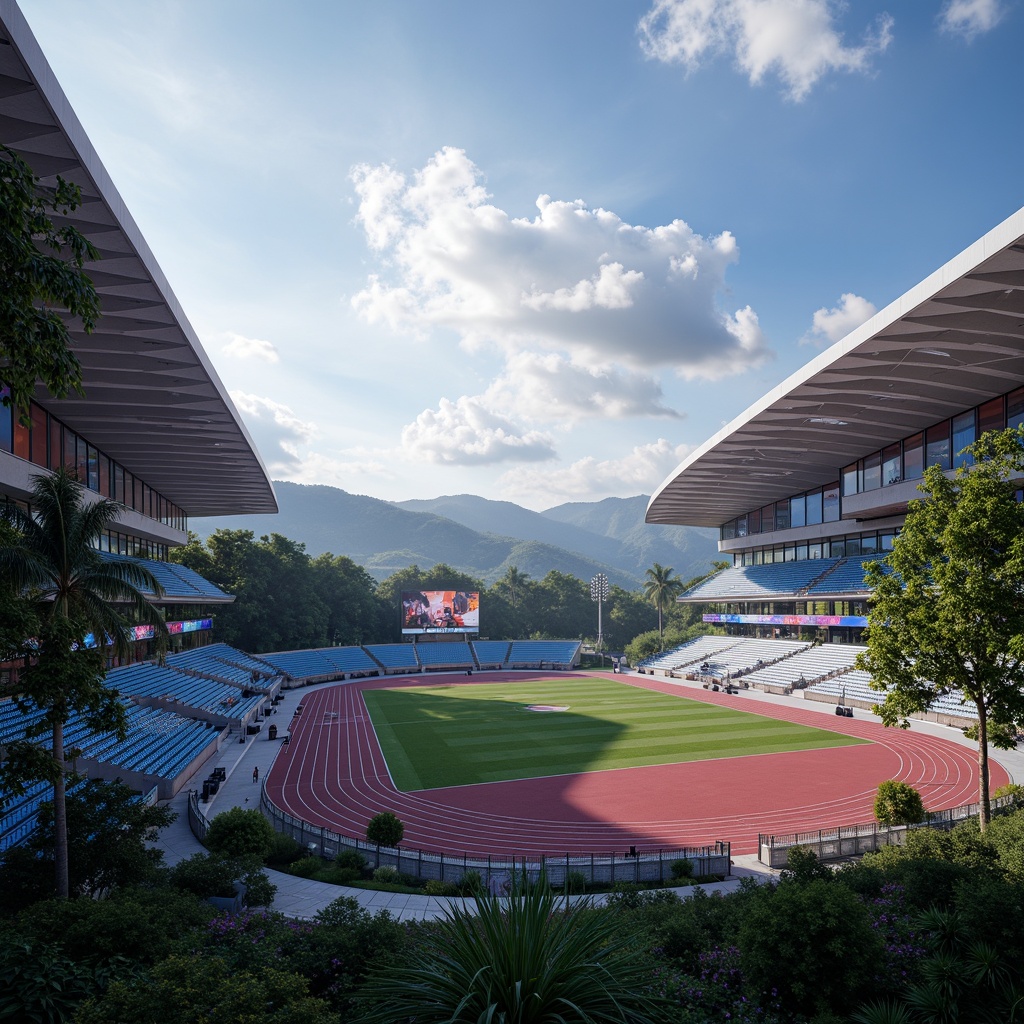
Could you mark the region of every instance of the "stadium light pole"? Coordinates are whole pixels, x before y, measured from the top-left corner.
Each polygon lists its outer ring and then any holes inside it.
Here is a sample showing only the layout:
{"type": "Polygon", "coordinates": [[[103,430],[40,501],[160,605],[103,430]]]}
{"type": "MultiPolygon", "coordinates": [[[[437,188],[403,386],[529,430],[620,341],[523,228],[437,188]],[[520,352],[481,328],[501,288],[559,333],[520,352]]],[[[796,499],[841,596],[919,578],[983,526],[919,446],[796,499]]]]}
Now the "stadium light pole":
{"type": "Polygon", "coordinates": [[[603,602],[607,600],[609,595],[609,584],[607,576],[602,572],[593,577],[590,583],[591,599],[598,603],[598,624],[597,647],[601,657],[603,668],[603,655],[602,651],[603,645],[602,608],[603,602]]]}

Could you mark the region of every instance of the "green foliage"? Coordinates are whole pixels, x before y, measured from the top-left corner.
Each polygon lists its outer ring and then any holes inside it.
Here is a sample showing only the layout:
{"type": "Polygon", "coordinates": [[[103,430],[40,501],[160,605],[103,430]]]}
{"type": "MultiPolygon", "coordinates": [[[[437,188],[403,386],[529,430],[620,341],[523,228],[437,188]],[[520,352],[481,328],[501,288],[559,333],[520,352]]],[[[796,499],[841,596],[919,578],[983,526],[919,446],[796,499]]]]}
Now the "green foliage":
{"type": "Polygon", "coordinates": [[[563,886],[563,892],[567,895],[576,895],[585,894],[587,887],[587,877],[582,871],[570,871],[566,874],[563,886]]]}
{"type": "Polygon", "coordinates": [[[475,896],[484,892],[483,880],[479,871],[471,869],[465,872],[460,879],[458,885],[459,895],[466,896],[475,896]]]}
{"type": "Polygon", "coordinates": [[[15,932],[33,944],[59,946],[65,955],[77,962],[108,961],[123,956],[141,964],[151,964],[169,955],[175,942],[210,919],[211,908],[192,895],[164,886],[120,888],[103,899],[46,900],[22,911],[11,924],[15,932]]]}
{"type": "Polygon", "coordinates": [[[420,1024],[456,1020],[537,1022],[564,1019],[642,1024],[652,1019],[657,1001],[645,992],[649,979],[645,957],[617,930],[615,917],[581,908],[558,913],[555,897],[546,885],[535,886],[518,899],[505,900],[477,897],[475,915],[454,905],[446,922],[423,934],[412,955],[373,973],[363,991],[367,1006],[363,1020],[385,1022],[414,1019],[420,1024]]]}
{"type": "Polygon", "coordinates": [[[656,605],[658,612],[658,626],[659,638],[663,637],[663,607],[673,601],[683,591],[685,583],[675,574],[675,570],[655,562],[652,567],[646,570],[643,591],[646,598],[656,605]]]}
{"type": "Polygon", "coordinates": [[[797,846],[791,849],[787,861],[787,865],[781,873],[782,881],[808,882],[817,879],[831,880],[834,876],[832,870],[825,864],[821,862],[812,849],[797,846]]]}
{"type": "Polygon", "coordinates": [[[426,882],[424,886],[424,890],[427,895],[442,897],[454,897],[460,895],[460,890],[458,885],[454,882],[431,879],[426,882]]]}
{"type": "Polygon", "coordinates": [[[124,738],[126,714],[115,691],[103,685],[105,653],[101,646],[86,647],[85,636],[108,637],[115,655],[128,656],[133,646],[127,628],[131,621],[154,623],[159,635],[167,636],[161,614],[150,604],[143,591],[160,596],[163,590],[150,572],[132,560],[104,562],[99,555],[99,538],[121,515],[122,505],[109,499],[90,500],[82,487],[64,468],[52,473],[33,477],[29,512],[14,504],[0,504],[0,519],[9,527],[0,538],[0,576],[33,607],[40,626],[19,682],[18,708],[24,712],[34,706],[45,712],[39,722],[25,730],[26,741],[8,745],[0,785],[20,795],[26,782],[42,779],[53,783],[55,881],[58,896],[69,895],[65,775],[72,752],[64,749],[64,727],[75,712],[95,731],[110,731],[124,738]],[[32,742],[48,732],[49,752],[32,742]]]}
{"type": "Polygon", "coordinates": [[[690,879],[693,875],[693,862],[686,858],[673,861],[670,865],[671,877],[674,879],[690,879]]]}
{"type": "Polygon", "coordinates": [[[274,832],[274,838],[270,849],[265,858],[267,865],[274,867],[285,868],[296,861],[304,855],[304,850],[300,843],[290,836],[284,833],[274,832]]]}
{"type": "Polygon", "coordinates": [[[14,1024],[55,1024],[70,1020],[81,1001],[100,992],[109,979],[111,968],[124,967],[124,964],[103,965],[73,960],[57,947],[9,940],[0,945],[0,1021],[8,1021],[14,1024]]]}
{"type": "Polygon", "coordinates": [[[319,856],[307,855],[300,858],[291,863],[289,870],[291,874],[301,877],[307,878],[311,878],[324,868],[324,862],[319,856]]]}
{"type": "Polygon", "coordinates": [[[344,848],[340,850],[335,859],[335,863],[341,868],[354,870],[360,874],[366,867],[367,861],[364,855],[354,848],[344,848]]]}
{"type": "Polygon", "coordinates": [[[880,962],[883,950],[882,937],[874,930],[865,906],[850,889],[821,878],[802,883],[785,883],[775,887],[766,887],[762,897],[751,903],[738,933],[744,974],[755,992],[764,997],[776,988],[784,1008],[791,1013],[841,1012],[870,993],[874,966],[880,962]]]}
{"type": "Polygon", "coordinates": [[[377,814],[368,822],[366,834],[367,841],[378,846],[393,848],[400,844],[404,836],[404,825],[394,813],[386,811],[377,814]]]}
{"type": "Polygon", "coordinates": [[[873,684],[885,694],[877,708],[886,724],[906,726],[910,714],[924,710],[937,695],[958,688],[979,716],[980,817],[983,829],[989,820],[988,725],[1007,726],[1024,722],[1024,604],[1019,598],[1024,582],[1024,505],[1016,501],[1017,482],[1024,470],[1024,428],[987,433],[967,449],[974,466],[961,466],[950,479],[937,464],[927,468],[920,488],[926,498],[910,502],[905,524],[891,552],[882,560],[869,563],[865,578],[872,593],[866,651],[858,658],[858,666],[872,673],[873,684]]]}
{"type": "Polygon", "coordinates": [[[253,856],[263,860],[275,846],[275,833],[271,824],[259,810],[234,807],[216,815],[210,823],[205,839],[205,845],[211,851],[227,858],[253,856]]]}
{"type": "Polygon", "coordinates": [[[220,957],[201,954],[174,956],[158,964],[147,979],[136,982],[114,981],[101,998],[88,1002],[78,1013],[75,1024],[123,1024],[126,1020],[138,1024],[194,1024],[201,1021],[243,1021],[247,1024],[339,1024],[339,1020],[323,1000],[309,996],[306,978],[268,966],[257,974],[230,968],[220,957]]]}
{"type": "Polygon", "coordinates": [[[235,882],[239,875],[235,865],[224,859],[210,854],[198,853],[178,862],[170,871],[169,879],[172,885],[201,899],[212,897],[232,897],[235,893],[235,882]]]}
{"type": "Polygon", "coordinates": [[[384,865],[376,868],[373,872],[373,880],[378,882],[389,883],[400,883],[402,876],[396,867],[384,865]]]}
{"type": "Polygon", "coordinates": [[[66,222],[58,227],[52,218],[64,219],[81,205],[80,187],[57,176],[55,189],[43,186],[23,159],[6,146],[0,146],[0,277],[5,284],[0,294],[0,365],[12,395],[2,403],[12,404],[25,416],[38,379],[42,380],[48,391],[57,398],[65,398],[72,390],[83,395],[80,364],[71,349],[71,334],[60,310],[64,309],[81,322],[81,330],[90,334],[100,314],[97,292],[83,269],[85,262],[100,258],[97,249],[76,229],[66,222]]]}
{"type": "Polygon", "coordinates": [[[890,826],[915,824],[925,820],[926,814],[920,794],[916,789],[907,783],[896,780],[886,780],[879,784],[874,804],[875,818],[880,824],[890,826]]]}

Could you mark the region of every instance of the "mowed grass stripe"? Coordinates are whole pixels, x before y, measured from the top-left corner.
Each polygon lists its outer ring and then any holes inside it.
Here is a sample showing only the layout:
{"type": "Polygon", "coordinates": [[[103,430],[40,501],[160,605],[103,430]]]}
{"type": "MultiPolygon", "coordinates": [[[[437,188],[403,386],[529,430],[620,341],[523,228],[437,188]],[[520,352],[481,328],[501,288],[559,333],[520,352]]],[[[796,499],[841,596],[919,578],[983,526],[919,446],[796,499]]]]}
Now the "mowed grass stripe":
{"type": "Polygon", "coordinates": [[[549,681],[500,684],[465,684],[364,691],[363,697],[396,786],[406,791],[660,764],[858,744],[864,740],[668,694],[649,691],[604,678],[566,680],[554,678],[549,681]],[[529,712],[528,704],[569,705],[568,712],[529,712]]]}

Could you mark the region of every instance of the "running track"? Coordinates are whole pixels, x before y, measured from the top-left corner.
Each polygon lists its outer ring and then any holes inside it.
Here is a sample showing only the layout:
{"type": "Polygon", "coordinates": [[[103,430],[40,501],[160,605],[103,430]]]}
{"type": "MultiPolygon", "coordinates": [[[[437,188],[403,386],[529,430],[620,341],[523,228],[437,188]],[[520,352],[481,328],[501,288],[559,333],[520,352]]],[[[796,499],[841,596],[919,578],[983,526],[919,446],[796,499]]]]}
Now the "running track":
{"type": "MultiPolygon", "coordinates": [[[[890,777],[910,783],[921,792],[926,807],[935,810],[976,801],[978,789],[976,757],[971,749],[917,731],[892,729],[861,719],[831,718],[792,705],[749,702],[750,712],[868,739],[870,744],[811,751],[762,755],[403,793],[395,790],[362,699],[363,689],[426,685],[424,677],[392,678],[345,683],[312,691],[302,699],[303,712],[292,720],[290,744],[283,746],[267,778],[267,795],[274,804],[294,817],[348,836],[363,837],[370,817],[383,810],[393,811],[405,824],[404,846],[448,853],[523,855],[608,852],[634,845],[640,850],[705,845],[718,840],[730,840],[734,854],[756,853],[758,832],[779,834],[872,820],[877,783],[890,777]]],[[[623,683],[716,704],[745,707],[744,698],[627,676],[623,683]]],[[[471,682],[503,682],[550,678],[550,673],[477,673],[471,682]]],[[[992,789],[1009,781],[1004,768],[991,763],[992,789]]]]}

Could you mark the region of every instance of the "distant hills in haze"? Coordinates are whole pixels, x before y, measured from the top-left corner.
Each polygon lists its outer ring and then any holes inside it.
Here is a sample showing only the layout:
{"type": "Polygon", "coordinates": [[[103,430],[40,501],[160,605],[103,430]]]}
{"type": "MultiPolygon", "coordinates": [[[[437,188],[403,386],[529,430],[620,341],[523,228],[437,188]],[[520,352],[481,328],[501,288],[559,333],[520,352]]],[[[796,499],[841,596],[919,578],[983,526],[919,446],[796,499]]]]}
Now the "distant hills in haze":
{"type": "Polygon", "coordinates": [[[490,583],[502,576],[511,564],[538,580],[553,569],[585,579],[604,571],[611,582],[629,590],[638,588],[645,572],[655,561],[674,568],[683,580],[706,572],[717,557],[717,531],[703,528],[654,526],[643,523],[649,497],[611,498],[596,502],[574,502],[537,513],[507,501],[495,501],[472,495],[458,495],[393,503],[324,485],[306,485],[274,481],[280,514],[221,517],[190,520],[190,528],[204,539],[217,528],[252,530],[257,537],[274,532],[303,543],[313,556],[326,552],[349,556],[380,580],[414,563],[425,569],[441,561],[490,583]]]}

